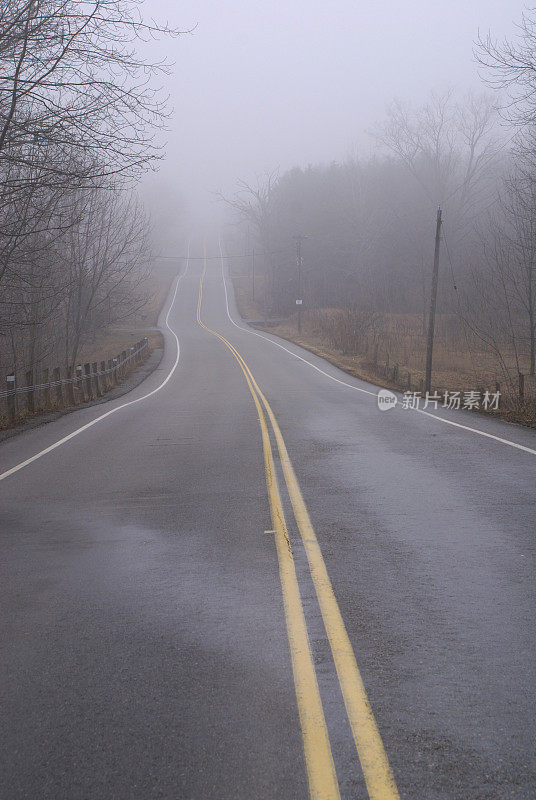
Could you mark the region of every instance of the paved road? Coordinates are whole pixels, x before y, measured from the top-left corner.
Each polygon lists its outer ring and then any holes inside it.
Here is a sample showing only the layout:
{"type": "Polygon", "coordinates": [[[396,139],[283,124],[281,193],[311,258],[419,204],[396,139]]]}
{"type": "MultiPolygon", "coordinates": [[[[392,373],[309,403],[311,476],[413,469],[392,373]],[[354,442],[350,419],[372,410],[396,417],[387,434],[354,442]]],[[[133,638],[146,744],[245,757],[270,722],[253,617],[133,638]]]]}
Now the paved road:
{"type": "MultiPolygon", "coordinates": [[[[2,653],[1,798],[141,798],[272,800],[310,797],[437,800],[478,798],[528,800],[536,796],[534,691],[536,655],[534,578],[536,434],[460,411],[442,419],[399,408],[380,413],[373,389],[294,346],[235,326],[228,316],[217,245],[210,246],[197,322],[203,247],[194,243],[188,269],[181,279],[167,320],[181,343],[178,361],[174,333],[166,328],[166,352],[159,369],[129,395],[105,405],[79,411],[3,443],[0,448],[2,653]]],[[[238,319],[232,296],[228,296],[230,315],[238,319]]]]}

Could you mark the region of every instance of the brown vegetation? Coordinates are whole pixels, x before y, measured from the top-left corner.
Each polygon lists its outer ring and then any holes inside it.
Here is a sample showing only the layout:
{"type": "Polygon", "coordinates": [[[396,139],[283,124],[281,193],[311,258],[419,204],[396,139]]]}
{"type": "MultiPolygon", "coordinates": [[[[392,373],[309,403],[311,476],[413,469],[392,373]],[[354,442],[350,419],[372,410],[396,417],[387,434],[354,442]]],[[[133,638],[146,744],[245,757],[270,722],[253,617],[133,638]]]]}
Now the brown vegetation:
{"type": "MultiPolygon", "coordinates": [[[[299,344],[351,374],[378,385],[402,391],[423,392],[426,343],[421,316],[413,314],[395,314],[362,312],[354,309],[313,309],[302,312],[302,331],[298,337],[296,315],[264,324],[262,306],[251,302],[248,280],[243,276],[234,278],[238,308],[243,318],[254,321],[255,326],[299,344]]],[[[501,391],[501,397],[498,415],[509,420],[536,427],[536,379],[524,373],[524,399],[520,402],[516,355],[511,349],[504,365],[476,334],[468,329],[453,315],[438,315],[434,353],[433,388],[439,393],[458,391],[501,391]]],[[[528,373],[530,356],[527,352],[521,360],[521,366],[528,373]]]]}

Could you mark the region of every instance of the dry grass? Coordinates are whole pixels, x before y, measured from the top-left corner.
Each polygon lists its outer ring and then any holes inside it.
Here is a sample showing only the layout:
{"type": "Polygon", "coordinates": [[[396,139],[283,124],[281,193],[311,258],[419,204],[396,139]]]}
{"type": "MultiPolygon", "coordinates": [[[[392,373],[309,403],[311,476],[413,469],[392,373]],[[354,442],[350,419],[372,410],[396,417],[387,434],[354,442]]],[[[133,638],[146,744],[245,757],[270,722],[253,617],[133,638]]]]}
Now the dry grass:
{"type": "MultiPolygon", "coordinates": [[[[425,372],[426,337],[423,332],[422,319],[416,315],[376,314],[340,309],[321,309],[302,312],[302,330],[298,337],[296,314],[272,326],[266,326],[261,322],[256,325],[304,347],[353,375],[385,388],[423,392],[425,372]]],[[[518,393],[517,366],[514,355],[502,349],[505,365],[501,365],[493,352],[486,350],[481,341],[469,331],[462,329],[457,319],[446,315],[438,316],[434,348],[433,389],[440,393],[456,391],[496,391],[498,386],[502,395],[498,416],[536,428],[536,378],[528,376],[528,359],[526,355],[519,367],[525,374],[525,401],[520,403],[518,393]]],[[[262,309],[256,304],[252,304],[243,281],[235,279],[237,305],[243,318],[263,320],[262,309]]]]}

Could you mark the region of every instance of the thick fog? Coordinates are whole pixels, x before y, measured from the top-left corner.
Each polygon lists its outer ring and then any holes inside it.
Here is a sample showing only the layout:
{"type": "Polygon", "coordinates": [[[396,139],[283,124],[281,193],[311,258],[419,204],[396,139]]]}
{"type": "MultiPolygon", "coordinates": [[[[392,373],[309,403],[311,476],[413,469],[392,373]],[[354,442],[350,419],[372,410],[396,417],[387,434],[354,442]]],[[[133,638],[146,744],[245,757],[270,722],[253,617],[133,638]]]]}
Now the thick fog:
{"type": "Polygon", "coordinates": [[[485,90],[472,53],[478,31],[501,38],[514,35],[525,4],[519,0],[452,0],[448,3],[408,0],[383,2],[342,0],[318,3],[302,0],[280,3],[239,0],[199,0],[194,4],[157,0],[145,0],[144,13],[191,32],[175,41],[164,41],[150,48],[153,54],[170,57],[176,64],[167,85],[174,109],[167,138],[167,156],[158,174],[144,179],[145,200],[163,227],[174,226],[177,216],[208,219],[214,212],[214,191],[232,192],[237,180],[268,171],[344,159],[351,151],[366,155],[374,145],[368,131],[385,113],[386,106],[394,97],[421,103],[432,89],[485,90]]]}

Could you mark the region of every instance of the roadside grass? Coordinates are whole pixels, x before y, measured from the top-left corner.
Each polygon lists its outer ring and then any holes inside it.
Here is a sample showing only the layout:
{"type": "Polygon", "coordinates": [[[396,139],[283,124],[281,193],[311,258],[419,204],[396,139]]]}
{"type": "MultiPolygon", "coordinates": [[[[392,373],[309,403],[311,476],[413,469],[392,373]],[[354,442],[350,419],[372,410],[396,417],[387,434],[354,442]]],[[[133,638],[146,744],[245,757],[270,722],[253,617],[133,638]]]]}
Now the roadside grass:
{"type": "MultiPolygon", "coordinates": [[[[256,327],[298,344],[354,376],[376,385],[398,391],[423,392],[425,375],[426,339],[421,316],[410,315],[359,312],[354,309],[311,309],[302,312],[301,334],[297,333],[297,313],[281,320],[265,320],[263,304],[252,302],[247,282],[241,276],[233,278],[239,313],[256,327]]],[[[529,375],[527,354],[519,361],[519,371],[524,372],[524,400],[519,397],[518,366],[514,354],[502,347],[504,363],[500,364],[495,354],[484,347],[480,339],[462,326],[454,316],[438,315],[434,345],[432,390],[444,396],[444,392],[501,391],[499,411],[480,412],[527,426],[536,427],[536,378],[529,375]]]]}

